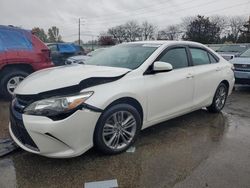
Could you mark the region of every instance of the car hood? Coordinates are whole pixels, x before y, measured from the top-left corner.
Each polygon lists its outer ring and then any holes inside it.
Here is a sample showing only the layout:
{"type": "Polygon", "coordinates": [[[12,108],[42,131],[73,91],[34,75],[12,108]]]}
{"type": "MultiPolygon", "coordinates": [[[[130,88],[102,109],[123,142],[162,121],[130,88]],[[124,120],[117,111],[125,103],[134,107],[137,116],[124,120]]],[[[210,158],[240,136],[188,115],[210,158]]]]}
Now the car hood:
{"type": "Polygon", "coordinates": [[[234,59],[230,60],[231,63],[236,64],[250,64],[250,58],[246,57],[246,58],[241,57],[243,58],[239,57],[236,57],[238,58],[232,58],[234,59]]]}
{"type": "Polygon", "coordinates": [[[22,95],[31,95],[59,89],[74,86],[79,84],[83,81],[87,79],[94,78],[99,78],[99,80],[109,78],[121,76],[125,74],[131,70],[124,68],[108,67],[104,66],[82,65],[72,65],[68,66],[64,66],[52,68],[47,69],[36,72],[27,77],[24,81],[23,80],[15,90],[15,94],[22,95]]]}

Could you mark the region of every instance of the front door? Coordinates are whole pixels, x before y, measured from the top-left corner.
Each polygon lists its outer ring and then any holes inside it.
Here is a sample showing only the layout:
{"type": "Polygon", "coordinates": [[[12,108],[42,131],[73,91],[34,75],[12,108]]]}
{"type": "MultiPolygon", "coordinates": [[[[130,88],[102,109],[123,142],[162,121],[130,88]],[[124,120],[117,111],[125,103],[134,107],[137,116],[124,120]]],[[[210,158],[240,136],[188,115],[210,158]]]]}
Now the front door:
{"type": "Polygon", "coordinates": [[[157,61],[167,62],[173,65],[173,70],[169,72],[165,72],[153,74],[145,75],[145,84],[148,88],[147,92],[148,94],[148,108],[147,121],[153,121],[161,120],[176,115],[181,114],[187,111],[192,107],[193,103],[194,84],[193,73],[193,67],[190,68],[187,53],[187,47],[174,47],[170,49],[167,49],[158,57],[157,61]]]}

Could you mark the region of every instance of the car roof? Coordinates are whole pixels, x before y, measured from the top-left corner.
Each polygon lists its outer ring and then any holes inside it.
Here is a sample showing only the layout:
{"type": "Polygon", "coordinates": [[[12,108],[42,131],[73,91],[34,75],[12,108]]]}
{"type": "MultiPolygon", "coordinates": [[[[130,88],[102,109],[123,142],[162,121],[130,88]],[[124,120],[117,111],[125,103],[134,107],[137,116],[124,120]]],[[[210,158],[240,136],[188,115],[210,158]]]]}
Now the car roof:
{"type": "Polygon", "coordinates": [[[29,30],[24,29],[10,25],[8,26],[4,25],[0,25],[0,29],[12,30],[16,30],[29,32],[29,30]]]}
{"type": "Polygon", "coordinates": [[[159,44],[157,45],[169,44],[173,45],[174,44],[189,44],[198,45],[205,46],[202,44],[197,42],[187,41],[183,41],[167,40],[157,40],[153,41],[143,41],[131,42],[131,43],[146,44],[159,44]]]}
{"type": "Polygon", "coordinates": [[[74,43],[66,42],[53,42],[51,43],[46,43],[46,45],[53,45],[58,44],[62,44],[75,45],[74,43]]]}

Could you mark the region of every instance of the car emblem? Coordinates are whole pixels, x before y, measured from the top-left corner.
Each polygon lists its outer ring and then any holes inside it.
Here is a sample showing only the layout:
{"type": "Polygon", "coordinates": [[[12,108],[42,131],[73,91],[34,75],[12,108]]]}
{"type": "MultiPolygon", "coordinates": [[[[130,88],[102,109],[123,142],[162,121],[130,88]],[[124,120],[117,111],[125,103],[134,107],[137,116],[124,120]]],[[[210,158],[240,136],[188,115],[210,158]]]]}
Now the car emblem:
{"type": "Polygon", "coordinates": [[[247,68],[247,65],[243,64],[245,65],[242,65],[243,68],[247,68]]]}

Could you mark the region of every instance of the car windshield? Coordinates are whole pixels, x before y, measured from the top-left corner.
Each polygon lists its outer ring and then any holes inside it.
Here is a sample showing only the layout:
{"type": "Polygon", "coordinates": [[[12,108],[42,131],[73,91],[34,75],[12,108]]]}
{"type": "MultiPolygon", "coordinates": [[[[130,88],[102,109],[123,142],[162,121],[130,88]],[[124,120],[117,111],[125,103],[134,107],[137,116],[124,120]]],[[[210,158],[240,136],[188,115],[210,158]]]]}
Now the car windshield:
{"type": "Polygon", "coordinates": [[[226,45],[224,46],[223,46],[216,51],[219,52],[239,52],[240,53],[246,50],[246,46],[242,45],[226,45]]]}
{"type": "Polygon", "coordinates": [[[250,57],[250,48],[244,52],[239,56],[241,57],[250,57]]]}
{"type": "Polygon", "coordinates": [[[85,64],[92,65],[106,66],[115,67],[120,67],[124,68],[135,69],[141,65],[159,46],[159,45],[138,44],[121,44],[102,51],[86,61],[85,64]]]}

